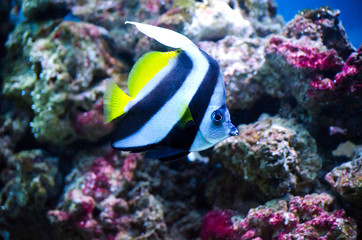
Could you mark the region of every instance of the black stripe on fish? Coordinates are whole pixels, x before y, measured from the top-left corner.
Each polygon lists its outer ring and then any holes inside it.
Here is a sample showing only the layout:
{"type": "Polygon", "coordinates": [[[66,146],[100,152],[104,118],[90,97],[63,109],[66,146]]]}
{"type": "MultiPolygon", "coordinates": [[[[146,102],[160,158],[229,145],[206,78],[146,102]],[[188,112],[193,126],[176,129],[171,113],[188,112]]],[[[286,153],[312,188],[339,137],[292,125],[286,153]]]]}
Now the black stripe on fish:
{"type": "Polygon", "coordinates": [[[181,51],[177,57],[177,62],[173,68],[159,83],[150,93],[130,108],[128,112],[121,116],[115,132],[112,139],[112,146],[118,150],[135,151],[141,149],[145,150],[154,145],[153,144],[148,147],[144,146],[141,148],[136,147],[128,148],[118,148],[114,146],[115,142],[134,134],[139,130],[161,109],[164,104],[174,96],[187,78],[193,68],[193,64],[191,59],[185,52],[181,51]]]}
{"type": "Polygon", "coordinates": [[[220,68],[216,60],[212,58],[207,54],[203,51],[201,51],[209,62],[209,68],[203,80],[196,93],[189,104],[189,108],[194,119],[196,125],[198,129],[209,105],[210,101],[218,82],[220,72],[220,68]]]}
{"type": "Polygon", "coordinates": [[[158,150],[158,157],[154,152],[151,156],[165,160],[169,160],[173,159],[171,153],[172,149],[178,149],[175,152],[175,158],[179,157],[179,151],[184,150],[186,156],[189,151],[199,129],[200,125],[208,107],[212,96],[216,87],[220,72],[220,68],[216,60],[213,59],[203,51],[202,52],[208,61],[209,65],[208,70],[204,78],[192,99],[189,104],[189,108],[194,121],[189,122],[185,127],[181,129],[180,124],[176,124],[166,137],[157,145],[165,147],[165,154],[167,154],[166,159],[162,154],[162,152],[158,150]],[[166,146],[171,147],[167,150],[166,146]]]}

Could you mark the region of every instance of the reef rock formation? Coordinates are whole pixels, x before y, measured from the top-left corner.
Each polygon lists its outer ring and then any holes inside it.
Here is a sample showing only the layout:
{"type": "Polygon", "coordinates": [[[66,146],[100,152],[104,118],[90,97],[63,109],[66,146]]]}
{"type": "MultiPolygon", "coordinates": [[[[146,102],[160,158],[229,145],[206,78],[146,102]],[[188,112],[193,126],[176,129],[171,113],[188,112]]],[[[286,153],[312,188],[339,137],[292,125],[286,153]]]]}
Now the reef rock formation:
{"type": "Polygon", "coordinates": [[[252,109],[254,105],[261,97],[264,92],[261,84],[253,79],[253,77],[256,72],[261,66],[264,61],[264,44],[265,40],[261,38],[251,38],[247,36],[228,36],[217,42],[207,41],[203,41],[199,43],[200,48],[216,59],[221,67],[225,83],[227,105],[231,109],[252,109]]]}
{"type": "Polygon", "coordinates": [[[103,121],[102,98],[105,86],[105,79],[111,78],[115,82],[122,82],[124,78],[122,74],[125,69],[124,64],[112,56],[106,43],[101,36],[106,30],[87,23],[79,23],[68,21],[61,22],[50,22],[46,24],[37,24],[29,23],[19,24],[11,35],[7,43],[9,54],[6,58],[11,59],[7,65],[3,92],[7,95],[20,102],[24,102],[33,110],[34,116],[30,124],[34,137],[39,141],[63,145],[68,144],[77,139],[85,138],[94,142],[112,130],[112,124],[104,125],[103,121]]]}
{"type": "Polygon", "coordinates": [[[163,210],[161,203],[152,196],[144,189],[135,189],[131,191],[128,186],[132,180],[137,163],[140,159],[137,154],[123,154],[120,156],[112,150],[106,150],[97,157],[86,153],[80,154],[76,157],[77,166],[65,179],[66,188],[62,198],[57,208],[48,212],[49,218],[52,224],[56,226],[60,226],[67,225],[69,233],[65,228],[62,233],[71,237],[75,233],[81,235],[86,239],[100,238],[105,239],[111,236],[117,238],[134,237],[141,234],[139,228],[143,229],[142,233],[151,238],[152,236],[162,238],[166,233],[166,225],[162,222],[163,210]],[[127,196],[132,199],[126,201],[127,196]],[[118,235],[111,234],[111,232],[115,233],[118,235]]]}
{"type": "Polygon", "coordinates": [[[283,99],[295,98],[299,107],[306,109],[311,117],[307,122],[317,132],[320,127],[326,129],[331,126],[337,126],[346,130],[346,137],[350,139],[359,139],[361,132],[361,118],[355,117],[361,115],[362,104],[361,73],[362,68],[361,61],[361,47],[356,51],[347,39],[343,27],[338,19],[339,11],[327,7],[314,10],[307,10],[302,12],[286,25],[280,34],[271,36],[265,47],[265,62],[255,76],[255,80],[261,82],[265,90],[269,95],[283,99]]]}
{"type": "Polygon", "coordinates": [[[316,179],[317,173],[321,168],[322,161],[318,155],[316,145],[314,140],[306,130],[301,126],[296,124],[291,120],[263,115],[256,123],[252,124],[239,126],[240,135],[235,137],[231,137],[216,145],[214,152],[216,159],[235,174],[239,175],[257,187],[261,198],[270,199],[282,196],[287,193],[306,193],[310,192],[313,181],[316,179]]]}
{"type": "Polygon", "coordinates": [[[326,181],[330,184],[334,192],[343,199],[344,206],[353,217],[359,222],[360,227],[362,224],[362,173],[362,147],[357,147],[354,152],[354,155],[350,161],[336,167],[329,173],[325,177],[326,181]]]}
{"type": "MultiPolygon", "coordinates": [[[[40,231],[42,227],[47,226],[44,213],[50,204],[50,200],[58,194],[60,185],[58,171],[58,157],[49,157],[47,153],[42,150],[31,150],[29,151],[22,151],[13,155],[7,159],[6,167],[1,170],[1,183],[3,186],[0,192],[0,201],[1,207],[0,212],[1,220],[6,227],[7,231],[9,231],[13,239],[24,239],[29,230],[29,223],[36,222],[30,231],[40,231]],[[22,231],[18,231],[21,226],[22,231]],[[12,224],[15,222],[19,224],[12,224]]],[[[38,236],[44,236],[41,232],[38,236]]]]}
{"type": "Polygon", "coordinates": [[[161,165],[160,161],[149,159],[145,159],[139,154],[119,153],[109,147],[91,151],[83,151],[75,157],[76,166],[65,178],[65,189],[56,208],[48,211],[48,216],[51,226],[65,239],[72,239],[76,236],[80,236],[84,239],[132,239],[136,238],[149,239],[191,239],[198,235],[201,228],[202,216],[196,209],[198,200],[197,191],[203,180],[201,175],[195,174],[205,171],[202,164],[196,164],[192,167],[186,166],[180,170],[161,165]]]}
{"type": "Polygon", "coordinates": [[[313,194],[302,197],[294,197],[288,201],[282,200],[278,200],[272,201],[249,211],[245,218],[230,210],[213,210],[206,215],[203,222],[202,235],[201,240],[246,239],[244,240],[259,239],[347,239],[354,240],[357,236],[357,228],[353,219],[346,217],[343,210],[330,211],[333,202],[333,198],[326,194],[313,194]]]}

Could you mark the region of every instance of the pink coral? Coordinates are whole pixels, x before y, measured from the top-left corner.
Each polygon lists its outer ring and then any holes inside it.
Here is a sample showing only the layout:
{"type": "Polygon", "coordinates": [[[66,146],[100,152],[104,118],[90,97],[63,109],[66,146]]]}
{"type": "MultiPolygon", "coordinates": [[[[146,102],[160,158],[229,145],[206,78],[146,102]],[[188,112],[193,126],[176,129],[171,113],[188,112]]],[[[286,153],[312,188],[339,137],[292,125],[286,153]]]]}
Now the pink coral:
{"type": "Polygon", "coordinates": [[[338,94],[339,96],[354,95],[358,96],[362,91],[362,60],[361,62],[362,46],[357,51],[352,53],[343,65],[339,72],[334,75],[334,77],[329,78],[324,76],[323,74],[317,73],[313,79],[310,86],[316,90],[330,90],[334,91],[334,95],[338,94]]]}
{"type": "Polygon", "coordinates": [[[345,89],[347,93],[354,94],[361,94],[362,90],[362,44],[361,46],[357,51],[352,53],[346,61],[341,71],[334,76],[334,82],[338,85],[345,89]]]}
{"type": "Polygon", "coordinates": [[[233,226],[233,223],[231,219],[233,215],[231,211],[227,210],[213,210],[208,213],[205,217],[203,223],[202,235],[202,239],[216,240],[219,239],[237,239],[234,237],[238,235],[236,231],[233,226]]]}
{"type": "Polygon", "coordinates": [[[282,56],[291,67],[302,70],[298,75],[300,78],[302,72],[307,73],[294,83],[295,87],[299,85],[309,84],[309,88],[308,93],[310,97],[321,100],[333,100],[341,99],[347,95],[358,96],[362,88],[361,78],[362,80],[361,47],[355,52],[345,37],[343,27],[338,25],[338,28],[334,27],[330,20],[338,17],[339,12],[324,8],[315,11],[311,11],[304,13],[304,17],[298,16],[288,24],[284,31],[281,35],[271,37],[265,50],[267,54],[282,56]],[[332,31],[341,42],[340,46],[331,43],[327,38],[328,34],[326,29],[332,29],[330,35],[332,31]],[[320,15],[318,19],[315,19],[318,14],[320,15]],[[312,28],[314,32],[310,33],[312,28]],[[332,14],[330,17],[326,16],[332,14]]]}
{"type": "Polygon", "coordinates": [[[48,211],[48,215],[52,223],[65,223],[79,230],[95,236],[105,236],[104,228],[116,228],[119,230],[129,223],[129,218],[125,214],[128,210],[128,203],[123,198],[113,196],[117,192],[123,192],[125,183],[132,180],[133,172],[139,159],[139,154],[124,154],[120,156],[113,150],[107,148],[102,155],[92,160],[87,157],[81,159],[79,169],[74,170],[67,180],[69,185],[66,192],[62,203],[54,210],[48,211]],[[78,181],[72,182],[74,176],[77,176],[78,181]],[[101,214],[94,214],[95,208],[101,214]]]}
{"type": "Polygon", "coordinates": [[[266,53],[276,53],[285,56],[285,57],[289,64],[298,68],[308,68],[317,70],[321,71],[328,70],[337,70],[341,69],[342,65],[342,59],[339,57],[337,52],[333,49],[323,51],[315,47],[309,47],[314,45],[312,44],[306,44],[306,42],[310,41],[308,38],[304,37],[297,41],[286,41],[281,38],[274,36],[269,40],[269,45],[266,49],[266,53]]]}
{"type": "Polygon", "coordinates": [[[114,170],[114,168],[103,158],[97,158],[93,163],[91,167],[91,171],[87,173],[86,173],[85,177],[84,182],[82,185],[82,192],[87,195],[94,197],[96,199],[102,199],[105,197],[103,196],[108,196],[110,192],[109,187],[110,187],[109,178],[114,170]]]}
{"type": "Polygon", "coordinates": [[[103,105],[102,101],[98,101],[98,102],[94,104],[93,109],[85,112],[80,112],[76,114],[75,119],[73,123],[73,129],[75,133],[84,138],[95,141],[101,137],[109,133],[113,130],[114,124],[112,123],[108,124],[104,124],[103,111],[102,107],[103,105]]]}
{"type": "Polygon", "coordinates": [[[230,210],[214,210],[208,213],[204,219],[201,240],[236,239],[248,240],[255,239],[333,239],[339,238],[348,239],[356,239],[357,229],[355,222],[350,218],[346,217],[343,210],[339,210],[332,212],[327,212],[333,200],[332,197],[326,194],[315,194],[302,197],[295,197],[291,199],[289,203],[283,200],[269,202],[264,205],[254,209],[251,209],[245,218],[232,213],[230,210]]]}

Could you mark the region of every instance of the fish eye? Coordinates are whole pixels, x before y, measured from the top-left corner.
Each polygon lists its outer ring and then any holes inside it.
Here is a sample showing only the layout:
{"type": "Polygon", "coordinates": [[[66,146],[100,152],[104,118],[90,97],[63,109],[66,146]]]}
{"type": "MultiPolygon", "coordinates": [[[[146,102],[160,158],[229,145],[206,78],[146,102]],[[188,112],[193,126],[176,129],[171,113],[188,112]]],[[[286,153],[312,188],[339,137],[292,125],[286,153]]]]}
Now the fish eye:
{"type": "Polygon", "coordinates": [[[211,117],[212,121],[215,125],[221,125],[224,121],[225,120],[224,113],[219,109],[217,110],[216,110],[212,113],[211,117]]]}

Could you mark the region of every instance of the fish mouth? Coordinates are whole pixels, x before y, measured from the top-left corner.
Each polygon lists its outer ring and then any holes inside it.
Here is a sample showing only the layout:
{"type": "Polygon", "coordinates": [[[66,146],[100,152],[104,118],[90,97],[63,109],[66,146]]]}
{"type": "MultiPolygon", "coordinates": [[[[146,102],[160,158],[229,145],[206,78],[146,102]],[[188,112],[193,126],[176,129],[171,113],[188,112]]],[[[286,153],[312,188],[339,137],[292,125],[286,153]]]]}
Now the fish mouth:
{"type": "Polygon", "coordinates": [[[234,126],[232,126],[229,133],[229,136],[235,136],[239,135],[239,133],[238,129],[234,126]]]}

